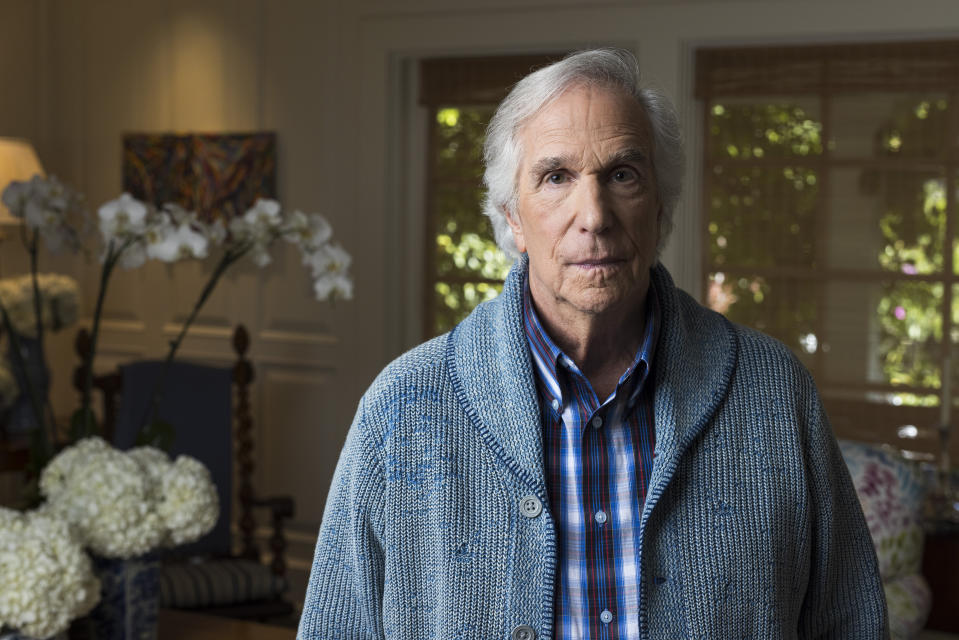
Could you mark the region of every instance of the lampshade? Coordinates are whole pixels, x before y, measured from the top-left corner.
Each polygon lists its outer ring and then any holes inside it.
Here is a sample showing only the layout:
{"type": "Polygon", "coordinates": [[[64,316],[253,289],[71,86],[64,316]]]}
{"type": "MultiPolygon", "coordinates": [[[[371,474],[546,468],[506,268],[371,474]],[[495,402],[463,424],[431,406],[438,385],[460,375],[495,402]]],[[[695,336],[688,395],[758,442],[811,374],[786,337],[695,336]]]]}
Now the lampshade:
{"type": "MultiPolygon", "coordinates": [[[[37,155],[31,143],[24,139],[0,137],[0,194],[10,182],[20,180],[28,180],[37,174],[43,176],[44,172],[37,155]]],[[[0,201],[0,225],[16,223],[17,219],[12,216],[7,208],[0,201]]]]}

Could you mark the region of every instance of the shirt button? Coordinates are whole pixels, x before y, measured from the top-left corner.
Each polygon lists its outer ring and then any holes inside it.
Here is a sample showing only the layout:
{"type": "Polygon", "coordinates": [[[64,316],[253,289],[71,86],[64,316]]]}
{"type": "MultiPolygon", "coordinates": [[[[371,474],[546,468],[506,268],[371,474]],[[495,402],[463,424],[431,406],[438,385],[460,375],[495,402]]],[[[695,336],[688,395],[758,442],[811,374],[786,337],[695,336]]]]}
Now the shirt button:
{"type": "Polygon", "coordinates": [[[600,510],[595,513],[594,517],[595,521],[599,524],[604,524],[607,520],[607,515],[604,510],[600,510]]]}
{"type": "Polygon", "coordinates": [[[558,411],[560,406],[560,403],[558,399],[553,399],[551,403],[551,405],[554,411],[558,411]]]}
{"type": "Polygon", "coordinates": [[[539,499],[533,495],[528,495],[520,500],[520,510],[523,515],[528,518],[536,518],[542,511],[542,505],[539,499]]]}
{"type": "Polygon", "coordinates": [[[604,610],[600,615],[600,619],[605,625],[611,622],[613,618],[613,613],[608,610],[604,610]]]}
{"type": "Polygon", "coordinates": [[[535,630],[528,625],[518,625],[511,631],[511,640],[535,640],[536,636],[535,630]]]}
{"type": "Polygon", "coordinates": [[[598,416],[594,416],[591,421],[591,426],[592,424],[593,428],[598,429],[602,427],[603,425],[603,421],[602,417],[598,416]]]}

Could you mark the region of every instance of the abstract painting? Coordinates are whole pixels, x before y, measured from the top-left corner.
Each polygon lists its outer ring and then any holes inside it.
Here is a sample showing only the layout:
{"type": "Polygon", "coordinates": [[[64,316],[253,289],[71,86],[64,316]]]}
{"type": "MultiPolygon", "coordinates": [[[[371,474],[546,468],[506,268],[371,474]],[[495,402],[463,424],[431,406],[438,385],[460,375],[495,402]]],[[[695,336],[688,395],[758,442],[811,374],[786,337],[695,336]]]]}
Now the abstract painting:
{"type": "Polygon", "coordinates": [[[123,189],[135,197],[159,206],[170,201],[198,213],[202,219],[209,221],[222,217],[227,220],[243,213],[259,198],[276,198],[276,134],[271,132],[243,134],[124,134],[123,139],[123,189]]]}

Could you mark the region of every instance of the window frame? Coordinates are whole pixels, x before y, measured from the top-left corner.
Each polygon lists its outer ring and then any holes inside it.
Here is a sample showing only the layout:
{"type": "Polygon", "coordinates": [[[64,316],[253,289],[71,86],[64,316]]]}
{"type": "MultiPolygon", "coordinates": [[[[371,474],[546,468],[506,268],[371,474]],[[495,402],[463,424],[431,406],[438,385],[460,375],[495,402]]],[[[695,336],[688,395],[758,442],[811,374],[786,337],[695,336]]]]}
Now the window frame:
{"type": "MultiPolygon", "coordinates": [[[[951,336],[957,324],[953,321],[954,289],[959,287],[959,274],[952,258],[959,239],[959,113],[959,41],[924,41],[916,42],[702,48],[695,53],[695,96],[700,107],[701,180],[700,189],[700,281],[703,285],[702,300],[706,305],[711,273],[721,270],[729,276],[764,276],[773,281],[783,279],[820,284],[828,282],[859,282],[864,283],[915,282],[942,283],[944,293],[937,312],[943,324],[938,360],[954,369],[959,351],[951,336]],[[885,169],[908,166],[915,171],[915,157],[881,158],[866,156],[835,156],[828,142],[835,139],[831,103],[837,96],[866,93],[875,90],[891,93],[934,92],[947,94],[951,113],[946,134],[953,142],[941,156],[929,160],[929,166],[942,171],[946,201],[941,270],[932,273],[911,275],[891,270],[835,267],[828,265],[826,236],[832,213],[830,174],[839,167],[885,169]],[[709,231],[714,179],[713,167],[801,166],[817,169],[819,189],[815,211],[814,261],[812,267],[760,267],[715,264],[710,253],[711,235],[709,231]],[[822,154],[814,157],[715,159],[710,132],[712,107],[717,101],[735,98],[776,98],[815,98],[820,110],[822,154]],[[893,61],[886,70],[873,63],[884,56],[893,61]],[[848,84],[856,67],[862,70],[858,83],[848,84]],[[798,73],[787,77],[781,70],[790,63],[798,73]],[[951,70],[947,80],[941,79],[942,67],[951,70]]],[[[942,408],[890,406],[853,399],[849,396],[892,392],[942,395],[942,390],[865,381],[860,384],[817,378],[821,395],[839,433],[865,439],[896,443],[895,426],[909,424],[928,426],[935,425],[942,408]],[[856,422],[892,427],[893,431],[855,426],[856,422]]],[[[819,285],[814,335],[827,336],[827,287],[819,285]]],[[[813,370],[825,371],[825,355],[821,347],[815,351],[813,370]]],[[[951,403],[956,402],[954,383],[951,389],[951,403]]],[[[918,445],[930,449],[931,439],[918,445]]],[[[942,380],[948,384],[951,376],[944,373],[942,380]]]]}

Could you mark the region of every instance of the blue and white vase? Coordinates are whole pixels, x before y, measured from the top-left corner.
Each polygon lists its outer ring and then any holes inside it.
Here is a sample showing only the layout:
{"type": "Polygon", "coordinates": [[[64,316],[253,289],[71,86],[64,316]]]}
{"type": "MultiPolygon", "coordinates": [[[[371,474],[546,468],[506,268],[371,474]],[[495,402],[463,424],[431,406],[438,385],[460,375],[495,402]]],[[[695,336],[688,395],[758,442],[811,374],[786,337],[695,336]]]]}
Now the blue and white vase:
{"type": "Polygon", "coordinates": [[[93,556],[94,571],[101,582],[101,601],[88,615],[92,625],[93,637],[99,640],[157,640],[157,620],[159,605],[159,561],[155,553],[135,558],[129,559],[115,559],[93,556]]]}

